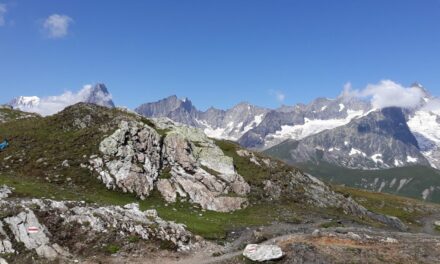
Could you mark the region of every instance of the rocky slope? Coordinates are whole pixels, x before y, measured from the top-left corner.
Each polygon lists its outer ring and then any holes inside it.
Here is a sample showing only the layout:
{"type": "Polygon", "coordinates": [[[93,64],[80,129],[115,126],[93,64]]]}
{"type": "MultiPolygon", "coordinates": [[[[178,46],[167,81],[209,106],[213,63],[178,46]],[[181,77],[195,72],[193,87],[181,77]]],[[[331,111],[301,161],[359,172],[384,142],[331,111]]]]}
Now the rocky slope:
{"type": "MultiPolygon", "coordinates": [[[[3,198],[1,204],[3,213],[0,217],[6,235],[2,236],[2,246],[10,251],[15,250],[7,258],[11,261],[20,261],[34,258],[43,263],[43,259],[56,257],[66,261],[72,258],[87,258],[93,255],[119,251],[124,252],[130,248],[127,240],[139,240],[147,245],[164,244],[173,249],[188,249],[198,239],[186,231],[184,226],[170,222],[181,222],[197,234],[211,234],[217,227],[216,232],[281,221],[302,222],[299,213],[304,211],[304,217],[334,215],[346,219],[354,219],[364,225],[372,224],[396,230],[407,230],[408,226],[397,218],[369,210],[348,196],[340,193],[308,174],[257,153],[243,149],[234,143],[210,139],[201,130],[181,125],[165,119],[149,120],[129,112],[80,103],[52,116],[27,118],[5,123],[0,126],[0,134],[10,137],[10,147],[0,153],[0,182],[16,189],[10,198],[3,198]],[[30,227],[35,227],[40,231],[37,236],[25,230],[30,227]],[[158,218],[155,211],[164,219],[158,218]]],[[[2,197],[10,195],[7,190],[2,197]]]]}
{"type": "Polygon", "coordinates": [[[84,250],[90,245],[104,239],[108,242],[126,239],[130,236],[136,236],[143,240],[156,240],[166,242],[180,251],[189,251],[194,243],[194,236],[186,230],[184,225],[165,221],[160,218],[155,210],[140,211],[138,204],[128,204],[124,206],[107,206],[87,205],[83,202],[67,201],[57,201],[46,199],[25,199],[7,198],[13,191],[6,186],[0,188],[2,219],[0,221],[0,255],[5,254],[7,259],[11,259],[16,263],[28,263],[36,256],[42,258],[41,262],[58,260],[66,263],[75,262],[75,255],[84,250]]]}

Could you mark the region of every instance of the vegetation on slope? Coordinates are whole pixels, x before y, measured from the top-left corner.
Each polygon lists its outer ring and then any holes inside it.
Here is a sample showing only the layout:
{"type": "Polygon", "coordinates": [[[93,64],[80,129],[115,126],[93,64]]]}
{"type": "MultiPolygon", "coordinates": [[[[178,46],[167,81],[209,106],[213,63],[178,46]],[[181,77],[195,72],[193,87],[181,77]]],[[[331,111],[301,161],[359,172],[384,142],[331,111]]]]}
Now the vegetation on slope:
{"type": "MultiPolygon", "coordinates": [[[[0,184],[6,184],[16,189],[14,195],[24,197],[43,197],[62,200],[79,200],[91,203],[121,205],[133,202],[139,202],[142,209],[155,208],[162,218],[186,224],[191,231],[202,236],[215,239],[224,238],[226,231],[268,224],[272,222],[289,222],[298,223],[316,216],[323,218],[344,218],[350,220],[357,220],[331,209],[327,210],[310,208],[301,201],[282,199],[276,203],[260,199],[264,194],[262,190],[263,181],[267,179],[283,180],[285,173],[295,169],[279,161],[273,161],[277,166],[258,166],[245,157],[238,156],[237,152],[240,148],[237,144],[227,141],[215,141],[225,153],[233,158],[236,169],[252,186],[251,204],[248,208],[231,213],[222,213],[202,210],[197,206],[183,201],[168,205],[156,191],[144,201],[139,201],[134,195],[106,189],[96,177],[96,175],[80,164],[87,164],[90,155],[97,154],[100,141],[113,132],[120,120],[127,119],[138,119],[153,126],[150,121],[120,110],[81,104],[69,108],[58,114],[44,118],[38,117],[13,121],[0,125],[0,137],[10,138],[10,147],[0,153],[0,184]],[[67,159],[67,164],[63,164],[67,159]]],[[[372,194],[350,192],[346,192],[358,199],[366,199],[367,203],[375,204],[378,198],[372,194]]],[[[400,211],[386,211],[389,215],[402,216],[400,211]]],[[[383,208],[371,206],[370,209],[385,212],[383,208]]],[[[261,154],[253,153],[260,159],[269,159],[261,154]]],[[[403,220],[414,221],[410,214],[403,220]]],[[[340,187],[339,191],[343,192],[348,189],[340,187]]],[[[385,199],[387,203],[393,199],[385,199]]]]}
{"type": "MultiPolygon", "coordinates": [[[[295,163],[291,158],[290,150],[297,147],[298,142],[289,140],[264,151],[265,154],[283,161],[299,168],[327,182],[335,184],[342,184],[351,187],[383,192],[421,199],[423,198],[423,192],[433,186],[440,186],[440,171],[432,168],[418,165],[414,166],[394,168],[378,170],[371,170],[349,169],[324,162],[314,163],[295,163]],[[403,183],[399,189],[401,179],[403,183]],[[381,183],[383,186],[381,189],[381,183]]],[[[426,197],[426,201],[436,202],[440,202],[440,191],[432,191],[426,197]]]]}

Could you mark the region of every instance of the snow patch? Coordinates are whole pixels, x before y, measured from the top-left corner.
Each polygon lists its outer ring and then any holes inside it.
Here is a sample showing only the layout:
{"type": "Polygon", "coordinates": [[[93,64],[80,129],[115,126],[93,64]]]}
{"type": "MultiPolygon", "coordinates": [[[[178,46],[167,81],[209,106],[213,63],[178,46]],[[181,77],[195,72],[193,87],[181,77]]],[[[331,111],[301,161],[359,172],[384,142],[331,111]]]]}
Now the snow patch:
{"type": "Polygon", "coordinates": [[[407,162],[411,163],[415,163],[419,160],[417,158],[413,157],[412,157],[408,155],[407,158],[407,162]]]}
{"type": "Polygon", "coordinates": [[[349,155],[349,156],[360,155],[364,156],[365,158],[367,155],[365,153],[360,150],[353,148],[351,148],[349,155]]]}
{"type": "Polygon", "coordinates": [[[382,159],[382,154],[375,154],[371,156],[371,159],[376,163],[384,163],[382,159]]]}
{"type": "Polygon", "coordinates": [[[381,192],[384,187],[385,187],[386,183],[385,181],[382,181],[380,186],[378,190],[378,192],[381,192]]]}
{"type": "Polygon", "coordinates": [[[343,104],[339,104],[339,112],[343,111],[344,108],[345,110],[345,105],[343,104]]]}
{"type": "Polygon", "coordinates": [[[397,189],[397,192],[407,184],[412,181],[413,178],[407,179],[403,178],[405,179],[401,179],[399,182],[399,185],[397,189]]]}
{"type": "Polygon", "coordinates": [[[403,166],[405,164],[403,162],[397,159],[394,159],[394,165],[397,167],[403,166]]]}
{"type": "Polygon", "coordinates": [[[343,119],[313,119],[304,118],[304,124],[300,125],[285,125],[281,126],[281,130],[279,130],[272,134],[266,136],[266,146],[270,146],[274,142],[280,142],[286,139],[290,139],[299,140],[304,138],[310,135],[316,134],[325,130],[331,129],[348,124],[352,119],[357,118],[364,115],[364,112],[361,110],[357,111],[351,110],[347,110],[347,117],[343,119]]]}

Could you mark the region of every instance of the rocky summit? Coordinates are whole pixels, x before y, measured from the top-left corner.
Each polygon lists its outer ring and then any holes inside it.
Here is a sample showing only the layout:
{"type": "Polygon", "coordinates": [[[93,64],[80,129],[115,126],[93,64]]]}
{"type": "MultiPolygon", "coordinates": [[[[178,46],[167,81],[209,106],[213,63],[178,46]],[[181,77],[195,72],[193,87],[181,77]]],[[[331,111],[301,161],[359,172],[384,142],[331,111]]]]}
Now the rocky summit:
{"type": "MultiPolygon", "coordinates": [[[[440,220],[440,207],[414,200],[366,192],[341,186],[331,186],[308,173],[264,154],[246,149],[231,141],[209,138],[202,129],[175,122],[167,118],[146,118],[133,112],[117,108],[109,108],[87,103],[77,103],[52,116],[24,115],[20,111],[8,108],[0,109],[5,118],[0,127],[0,134],[9,140],[9,146],[0,152],[0,256],[3,263],[245,263],[250,259],[257,261],[275,260],[281,263],[309,263],[324,260],[334,262],[350,260],[355,250],[372,262],[384,262],[409,263],[438,260],[439,256],[434,249],[424,254],[414,253],[406,260],[394,254],[394,250],[421,251],[420,241],[424,241],[423,248],[432,249],[439,243],[435,223],[440,220]],[[388,249],[378,252],[369,250],[382,247],[388,249]]],[[[389,120],[404,113],[398,112],[380,112],[384,122],[364,121],[369,119],[358,119],[359,125],[369,124],[369,130],[379,134],[382,130],[393,129],[389,120]]],[[[401,127],[389,141],[398,146],[403,138],[407,141],[407,127],[401,127]]],[[[412,138],[413,144],[407,148],[418,148],[417,139],[412,138]]]]}

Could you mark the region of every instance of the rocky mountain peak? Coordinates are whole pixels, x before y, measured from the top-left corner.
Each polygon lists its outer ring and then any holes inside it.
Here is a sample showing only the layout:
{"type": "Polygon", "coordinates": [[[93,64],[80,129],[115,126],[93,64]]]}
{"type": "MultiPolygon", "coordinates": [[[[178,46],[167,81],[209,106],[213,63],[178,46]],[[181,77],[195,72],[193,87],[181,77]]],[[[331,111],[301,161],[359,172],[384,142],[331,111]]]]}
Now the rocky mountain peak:
{"type": "Polygon", "coordinates": [[[113,100],[112,102],[112,97],[107,88],[105,84],[101,83],[97,83],[94,87],[90,87],[88,95],[84,98],[84,102],[112,108],[115,107],[113,100]]]}

